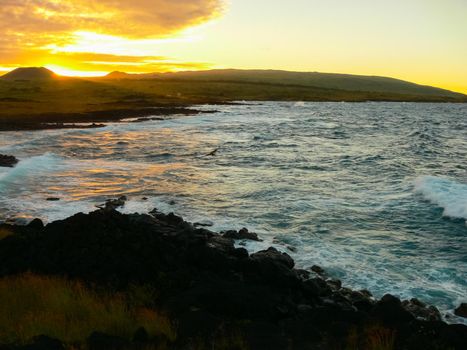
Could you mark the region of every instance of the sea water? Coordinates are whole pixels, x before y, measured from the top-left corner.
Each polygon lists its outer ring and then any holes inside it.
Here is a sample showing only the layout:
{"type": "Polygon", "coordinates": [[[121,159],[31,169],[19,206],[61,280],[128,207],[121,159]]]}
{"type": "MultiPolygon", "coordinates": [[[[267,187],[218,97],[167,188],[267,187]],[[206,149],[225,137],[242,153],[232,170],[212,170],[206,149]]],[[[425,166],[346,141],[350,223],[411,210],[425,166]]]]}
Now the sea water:
{"type": "Polygon", "coordinates": [[[202,110],[214,110],[218,112],[136,123],[117,123],[103,128],[0,133],[0,153],[16,155],[21,161],[15,168],[0,168],[0,220],[40,217],[46,221],[61,219],[80,211],[89,212],[108,198],[125,195],[129,198],[123,212],[147,212],[155,207],[164,212],[174,212],[191,221],[212,221],[214,230],[249,228],[255,231],[265,240],[261,243],[246,243],[251,251],[273,245],[293,256],[299,267],[308,268],[315,264],[322,266],[333,277],[342,279],[345,286],[370,290],[377,298],[388,292],[403,298],[415,297],[437,306],[446,314],[467,298],[467,104],[385,103],[293,103],[259,102],[225,106],[197,106],[202,110]],[[60,197],[59,202],[47,202],[47,197],[60,197]],[[215,156],[207,155],[216,149],[215,156]]]}

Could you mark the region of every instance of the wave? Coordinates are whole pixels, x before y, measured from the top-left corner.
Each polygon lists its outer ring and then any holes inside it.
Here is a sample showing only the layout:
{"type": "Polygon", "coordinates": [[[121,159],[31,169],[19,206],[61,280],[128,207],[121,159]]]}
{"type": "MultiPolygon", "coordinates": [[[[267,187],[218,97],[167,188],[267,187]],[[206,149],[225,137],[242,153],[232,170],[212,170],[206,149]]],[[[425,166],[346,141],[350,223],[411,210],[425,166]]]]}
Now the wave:
{"type": "Polygon", "coordinates": [[[8,189],[9,185],[15,182],[19,179],[26,176],[37,175],[38,173],[47,172],[53,170],[58,162],[59,162],[60,158],[52,153],[47,153],[42,155],[29,158],[22,160],[13,168],[8,168],[0,173],[0,192],[4,189],[8,189]]]}
{"type": "Polygon", "coordinates": [[[444,209],[443,215],[448,217],[467,219],[467,184],[464,184],[444,178],[431,176],[424,176],[416,179],[415,184],[415,192],[421,194],[425,199],[438,206],[444,209]]]}

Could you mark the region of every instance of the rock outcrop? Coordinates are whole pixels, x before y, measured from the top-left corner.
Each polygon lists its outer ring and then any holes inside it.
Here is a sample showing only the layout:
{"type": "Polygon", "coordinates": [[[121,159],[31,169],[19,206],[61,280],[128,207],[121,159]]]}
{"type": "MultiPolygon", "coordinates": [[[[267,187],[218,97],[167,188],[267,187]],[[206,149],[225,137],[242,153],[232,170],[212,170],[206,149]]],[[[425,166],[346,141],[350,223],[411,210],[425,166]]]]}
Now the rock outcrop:
{"type": "MultiPolygon", "coordinates": [[[[45,226],[38,220],[27,226],[7,226],[14,234],[0,240],[0,277],[26,272],[80,279],[94,285],[125,291],[128,286],[137,284],[152,285],[158,290],[154,305],[166,311],[177,323],[177,341],[171,345],[173,349],[188,349],[194,340],[201,339],[207,344],[214,344],[219,334],[232,331],[248,349],[331,349],[364,348],[367,340],[382,337],[396,349],[464,349],[467,342],[467,327],[462,325],[449,325],[440,320],[439,312],[417,300],[403,301],[389,294],[377,301],[367,291],[356,291],[343,287],[339,280],[330,280],[311,272],[295,268],[293,259],[287,254],[271,248],[250,255],[244,248],[237,248],[231,235],[222,235],[203,228],[198,228],[173,214],[166,215],[153,210],[153,215],[123,215],[110,207],[87,214],[77,214],[65,220],[53,222],[45,226]]],[[[98,344],[123,343],[118,339],[95,332],[90,338],[89,345],[93,348],[99,348],[98,344]]],[[[140,343],[145,341],[144,329],[135,338],[140,343]]],[[[232,345],[225,349],[240,349],[232,345]]],[[[124,343],[126,349],[133,343],[124,343]]]]}
{"type": "Polygon", "coordinates": [[[19,161],[16,157],[8,155],[4,155],[0,154],[0,167],[14,167],[19,161]]]}
{"type": "Polygon", "coordinates": [[[467,303],[462,303],[454,310],[455,315],[465,318],[467,318],[467,303]]]}

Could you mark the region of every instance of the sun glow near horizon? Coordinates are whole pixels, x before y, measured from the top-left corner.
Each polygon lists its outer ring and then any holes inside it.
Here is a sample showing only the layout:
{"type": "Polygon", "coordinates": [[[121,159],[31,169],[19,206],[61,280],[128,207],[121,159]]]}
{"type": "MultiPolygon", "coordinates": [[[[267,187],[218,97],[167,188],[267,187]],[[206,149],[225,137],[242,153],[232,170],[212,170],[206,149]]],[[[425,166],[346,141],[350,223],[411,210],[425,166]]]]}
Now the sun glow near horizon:
{"type": "Polygon", "coordinates": [[[45,65],[44,67],[48,69],[61,76],[68,77],[101,77],[106,75],[110,72],[104,71],[84,71],[76,70],[52,64],[53,65],[45,65]]]}

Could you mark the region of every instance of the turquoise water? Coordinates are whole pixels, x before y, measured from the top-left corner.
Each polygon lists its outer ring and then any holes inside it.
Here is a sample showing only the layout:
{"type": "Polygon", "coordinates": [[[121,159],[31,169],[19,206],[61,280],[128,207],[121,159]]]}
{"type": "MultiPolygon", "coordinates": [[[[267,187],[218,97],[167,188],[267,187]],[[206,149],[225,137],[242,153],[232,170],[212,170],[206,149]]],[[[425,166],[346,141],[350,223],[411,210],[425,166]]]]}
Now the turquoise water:
{"type": "Polygon", "coordinates": [[[231,106],[202,106],[198,108],[219,112],[161,121],[115,124],[102,129],[0,133],[0,153],[15,154],[21,161],[15,169],[0,169],[0,219],[41,217],[49,221],[63,218],[78,211],[89,211],[110,196],[127,195],[130,199],[124,212],[144,212],[156,207],[164,211],[174,211],[193,221],[212,221],[216,230],[246,226],[260,234],[265,242],[247,245],[252,251],[273,244],[292,255],[301,268],[318,264],[352,288],[367,288],[379,297],[388,291],[404,298],[417,297],[449,312],[462,301],[467,302],[467,104],[360,103],[277,103],[269,102],[231,106]],[[61,202],[46,202],[46,197],[61,197],[61,202]],[[216,157],[205,155],[218,148],[216,157]]]}

